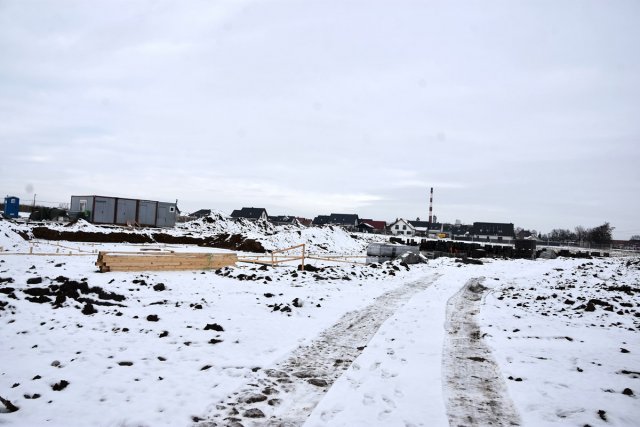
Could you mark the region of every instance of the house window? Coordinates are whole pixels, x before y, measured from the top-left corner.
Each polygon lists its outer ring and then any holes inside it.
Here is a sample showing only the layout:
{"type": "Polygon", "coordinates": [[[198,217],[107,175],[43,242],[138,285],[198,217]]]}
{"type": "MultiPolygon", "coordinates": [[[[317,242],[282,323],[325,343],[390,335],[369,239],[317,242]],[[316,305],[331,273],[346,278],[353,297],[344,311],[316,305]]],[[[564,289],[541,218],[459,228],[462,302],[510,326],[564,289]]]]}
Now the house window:
{"type": "Polygon", "coordinates": [[[399,225],[396,225],[395,228],[397,230],[399,230],[399,225]]]}
{"type": "Polygon", "coordinates": [[[407,226],[405,225],[403,225],[403,230],[406,230],[407,228],[407,226]]]}

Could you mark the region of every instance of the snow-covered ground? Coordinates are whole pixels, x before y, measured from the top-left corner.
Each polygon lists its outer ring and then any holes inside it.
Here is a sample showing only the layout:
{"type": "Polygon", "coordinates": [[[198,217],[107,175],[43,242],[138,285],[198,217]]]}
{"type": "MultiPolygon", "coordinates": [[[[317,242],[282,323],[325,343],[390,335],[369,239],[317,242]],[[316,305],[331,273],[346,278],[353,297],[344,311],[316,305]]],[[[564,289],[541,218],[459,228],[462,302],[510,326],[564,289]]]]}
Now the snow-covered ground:
{"type": "MultiPolygon", "coordinates": [[[[0,424],[15,426],[301,425],[312,426],[438,426],[465,420],[465,425],[506,425],[509,421],[528,426],[561,425],[602,425],[635,426],[640,418],[640,367],[639,314],[640,266],[634,258],[527,260],[485,260],[485,265],[462,265],[448,258],[406,268],[398,264],[373,267],[343,264],[312,272],[297,272],[294,265],[275,268],[243,264],[216,272],[97,273],[95,249],[137,249],[134,245],[40,242],[35,252],[50,253],[65,246],[59,255],[0,255],[0,397],[20,409],[9,414],[0,402],[0,424]]],[[[346,234],[332,246],[332,237],[310,227],[308,234],[270,230],[254,236],[288,245],[306,242],[344,253],[362,251],[363,243],[346,234]]],[[[0,220],[0,246],[12,252],[28,252],[29,245],[0,220]]],[[[176,245],[173,250],[221,251],[176,245]]]]}

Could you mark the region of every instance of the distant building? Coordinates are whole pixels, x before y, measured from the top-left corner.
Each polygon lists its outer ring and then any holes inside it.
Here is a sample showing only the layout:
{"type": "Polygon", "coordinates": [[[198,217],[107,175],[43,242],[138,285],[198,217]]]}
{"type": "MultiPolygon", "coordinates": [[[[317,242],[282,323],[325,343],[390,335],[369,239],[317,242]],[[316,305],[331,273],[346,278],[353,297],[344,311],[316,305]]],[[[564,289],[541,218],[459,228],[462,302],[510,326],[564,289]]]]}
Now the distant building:
{"type": "Polygon", "coordinates": [[[358,231],[366,233],[384,233],[386,230],[386,221],[377,221],[369,219],[360,219],[358,226],[358,231]]]}
{"type": "Polygon", "coordinates": [[[312,219],[301,217],[296,217],[296,220],[302,225],[308,227],[312,225],[312,219]]]}
{"type": "Polygon", "coordinates": [[[330,223],[330,215],[318,215],[313,219],[312,224],[313,225],[318,226],[329,225],[330,223]]]}
{"type": "Polygon", "coordinates": [[[268,215],[266,209],[262,208],[244,207],[239,210],[234,210],[231,215],[232,218],[240,218],[247,219],[253,221],[261,220],[268,221],[268,215]]]}
{"type": "Polygon", "coordinates": [[[473,230],[473,225],[469,225],[461,224],[460,222],[456,222],[456,224],[448,224],[448,229],[445,223],[445,232],[449,232],[452,238],[458,237],[463,238],[470,236],[473,230]]]}
{"type": "Polygon", "coordinates": [[[415,227],[407,220],[400,218],[394,222],[389,225],[389,229],[390,233],[394,235],[411,236],[415,236],[416,232],[415,227]]]}
{"type": "Polygon", "coordinates": [[[273,223],[275,225],[293,225],[297,223],[297,221],[296,217],[283,215],[284,216],[269,216],[268,218],[269,222],[273,223]]]}
{"type": "Polygon", "coordinates": [[[415,236],[427,236],[437,234],[444,232],[444,224],[439,223],[435,222],[429,223],[429,221],[423,221],[418,220],[414,221],[407,221],[412,225],[415,230],[415,236]]]}
{"type": "Polygon", "coordinates": [[[509,243],[515,241],[515,231],[513,223],[500,223],[478,222],[474,222],[472,232],[474,239],[509,243]]]}
{"type": "Polygon", "coordinates": [[[134,225],[158,227],[174,227],[179,211],[176,203],[114,197],[93,195],[87,196],[71,196],[70,217],[81,217],[92,223],[99,224],[134,225]]]}
{"type": "Polygon", "coordinates": [[[357,214],[341,214],[333,213],[330,215],[320,215],[313,219],[313,225],[321,226],[324,225],[331,225],[344,227],[346,229],[352,231],[356,230],[358,224],[359,218],[357,214]]]}
{"type": "Polygon", "coordinates": [[[211,215],[212,211],[211,209],[201,209],[199,210],[194,212],[189,215],[191,217],[195,218],[199,218],[206,217],[211,215]]]}

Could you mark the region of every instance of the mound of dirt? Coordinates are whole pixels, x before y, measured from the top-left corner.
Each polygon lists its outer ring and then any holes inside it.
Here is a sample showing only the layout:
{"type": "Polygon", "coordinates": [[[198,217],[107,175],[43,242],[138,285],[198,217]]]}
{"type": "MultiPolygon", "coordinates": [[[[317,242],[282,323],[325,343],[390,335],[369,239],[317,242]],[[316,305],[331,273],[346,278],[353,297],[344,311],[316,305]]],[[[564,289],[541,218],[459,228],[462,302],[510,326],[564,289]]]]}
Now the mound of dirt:
{"type": "Polygon", "coordinates": [[[124,306],[118,303],[125,300],[125,296],[106,291],[98,286],[90,287],[85,278],[80,281],[71,280],[63,276],[57,276],[48,287],[31,287],[21,290],[24,294],[28,295],[25,299],[31,302],[40,304],[47,303],[51,303],[52,308],[60,308],[68,298],[80,303],[84,303],[83,314],[92,314],[97,312],[93,306],[95,305],[106,306],[124,306]],[[81,295],[95,294],[97,299],[88,298],[81,295]]]}
{"type": "Polygon", "coordinates": [[[85,242],[108,243],[153,243],[154,241],[150,236],[136,233],[112,232],[107,233],[80,231],[60,231],[41,226],[42,227],[34,227],[32,231],[34,238],[46,240],[61,241],[85,242]]]}
{"type": "Polygon", "coordinates": [[[249,239],[239,234],[235,234],[231,235],[227,234],[222,234],[217,236],[206,239],[200,246],[211,247],[234,250],[249,252],[263,253],[267,252],[264,248],[261,243],[253,239],[249,239]]]}
{"type": "Polygon", "coordinates": [[[44,240],[63,241],[107,243],[130,243],[134,244],[147,243],[180,244],[187,244],[249,252],[265,253],[266,251],[262,244],[256,240],[247,238],[240,234],[222,234],[212,237],[207,237],[203,238],[184,235],[178,236],[165,233],[154,233],[150,235],[139,232],[129,232],[107,231],[103,232],[77,230],[73,231],[64,230],[62,231],[47,227],[41,226],[32,229],[33,237],[44,240]]]}

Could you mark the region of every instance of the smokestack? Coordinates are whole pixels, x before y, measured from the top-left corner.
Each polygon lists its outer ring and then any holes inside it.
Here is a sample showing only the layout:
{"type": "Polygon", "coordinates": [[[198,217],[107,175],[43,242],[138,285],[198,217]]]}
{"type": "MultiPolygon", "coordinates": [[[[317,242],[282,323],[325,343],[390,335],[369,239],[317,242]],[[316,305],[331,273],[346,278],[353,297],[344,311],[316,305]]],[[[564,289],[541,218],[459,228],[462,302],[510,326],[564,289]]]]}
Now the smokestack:
{"type": "Polygon", "coordinates": [[[433,216],[433,187],[431,187],[430,190],[430,195],[429,214],[429,224],[433,223],[432,222],[433,216]]]}

